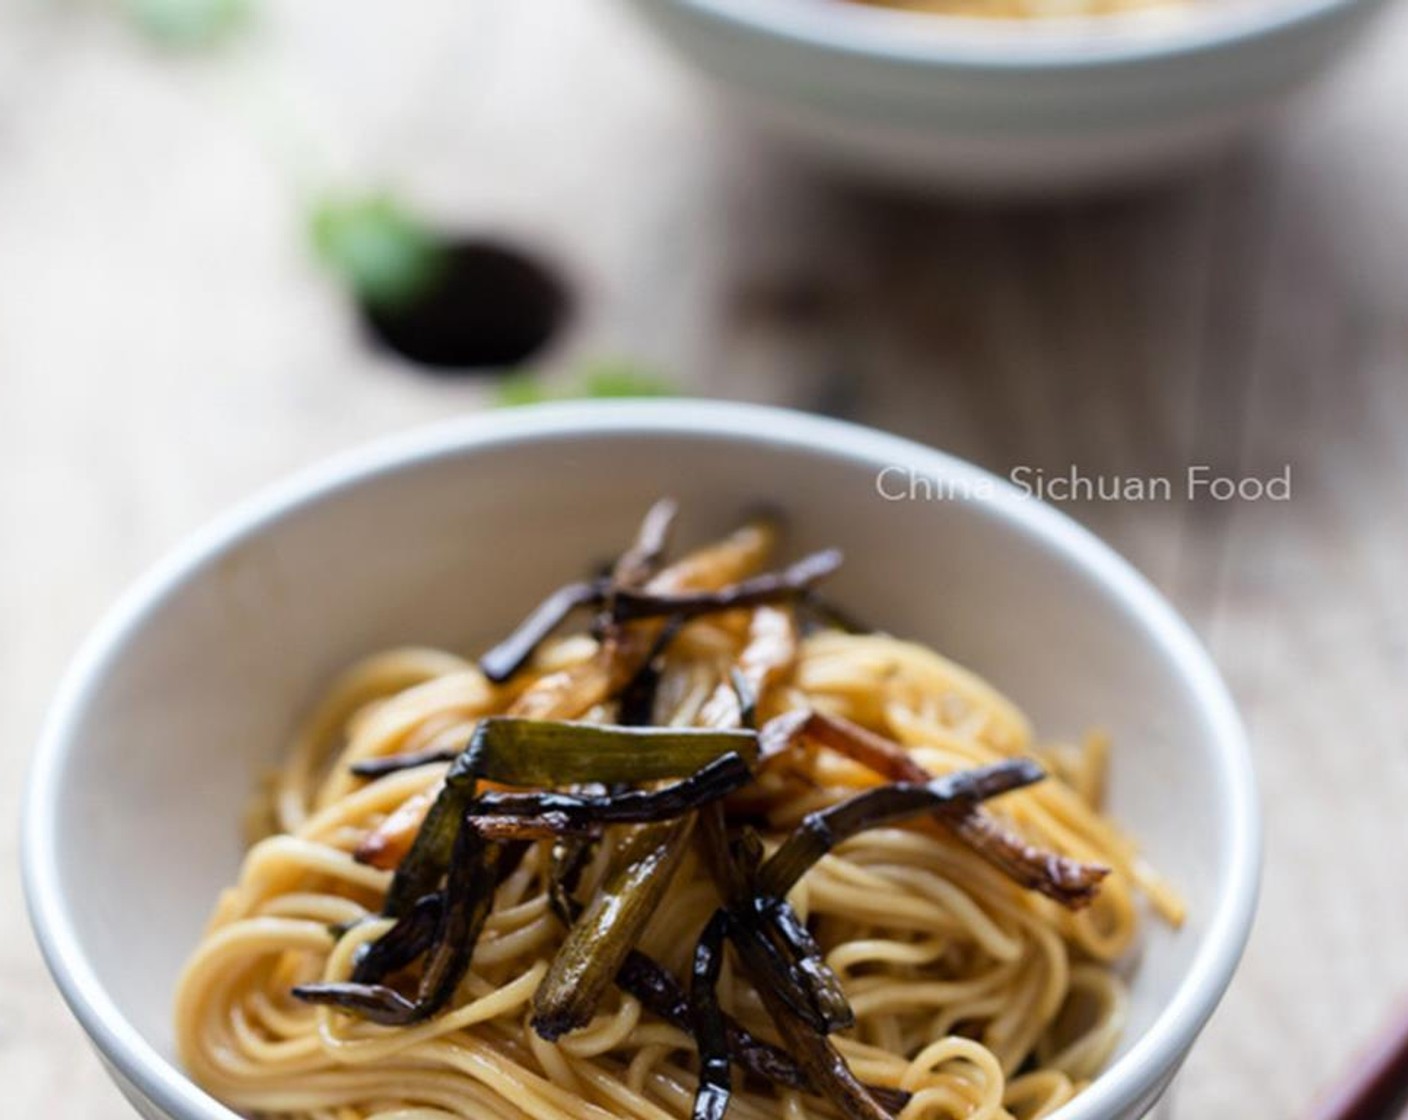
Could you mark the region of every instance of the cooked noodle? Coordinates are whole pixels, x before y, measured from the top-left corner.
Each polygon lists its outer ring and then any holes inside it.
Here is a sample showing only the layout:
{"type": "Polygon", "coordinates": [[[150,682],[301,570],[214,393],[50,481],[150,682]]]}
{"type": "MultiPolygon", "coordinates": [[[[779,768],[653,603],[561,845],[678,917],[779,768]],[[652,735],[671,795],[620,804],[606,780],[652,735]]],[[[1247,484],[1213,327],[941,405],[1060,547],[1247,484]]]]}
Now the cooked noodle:
{"type": "MultiPolygon", "coordinates": [[[[612,988],[589,1026],[549,1043],[529,1026],[530,1002],[565,934],[546,895],[549,841],[538,841],[500,886],[469,971],[448,1011],[415,1026],[383,1027],[290,996],[295,984],[348,978],[357,947],[382,935],[392,922],[377,916],[392,874],[353,859],[358,844],[401,806],[433,795],[447,768],[438,761],[368,781],[350,775],[349,763],[463,743],[479,718],[509,710],[565,674],[583,673],[600,651],[595,640],[580,635],[549,642],[510,684],[493,686],[472,663],[436,650],[400,649],[373,656],[345,674],[297,736],[271,791],[271,834],[253,844],[180,981],[175,1033],[188,1071],[215,1097],[250,1114],[328,1120],[443,1120],[448,1117],[554,1120],[687,1118],[696,1087],[694,1042],[688,1033],[651,1016],[636,999],[612,988]]],[[[1042,753],[1052,777],[995,801],[994,813],[1035,844],[1112,869],[1092,906],[1072,911],[1014,882],[938,828],[891,827],[860,833],[820,861],[788,896],[841,978],[857,1022],[832,1040],[862,1082],[911,1092],[900,1119],[1030,1120],[1053,1113],[1098,1073],[1119,1041],[1128,1002],[1118,970],[1139,933],[1140,893],[1171,922],[1182,919],[1179,901],[1139,859],[1134,846],[1091,801],[1103,787],[1104,741],[1093,735],[1084,746],[1042,753]]],[[[934,775],[1034,751],[1027,718],[985,681],[923,647],[893,638],[823,630],[801,641],[789,673],[760,698],[764,717],[803,705],[845,717],[903,744],[934,775]]],[[[657,703],[672,723],[706,722],[749,632],[747,612],[735,611],[689,622],[671,645],[657,703]]],[[[807,812],[877,783],[873,773],[827,749],[816,749],[758,781],[767,805],[769,848],[807,812]]],[[[720,898],[693,851],[687,855],[639,946],[677,976],[687,976],[693,947],[720,898]]],[[[739,1077],[729,1114],[742,1120],[836,1116],[827,1101],[739,1077]]],[[[759,1037],[777,1038],[758,995],[730,956],[718,984],[722,1006],[759,1037]]],[[[582,882],[587,893],[600,881],[625,829],[609,830],[582,882]]],[[[579,716],[600,722],[612,716],[611,704],[596,702],[579,716]]]]}

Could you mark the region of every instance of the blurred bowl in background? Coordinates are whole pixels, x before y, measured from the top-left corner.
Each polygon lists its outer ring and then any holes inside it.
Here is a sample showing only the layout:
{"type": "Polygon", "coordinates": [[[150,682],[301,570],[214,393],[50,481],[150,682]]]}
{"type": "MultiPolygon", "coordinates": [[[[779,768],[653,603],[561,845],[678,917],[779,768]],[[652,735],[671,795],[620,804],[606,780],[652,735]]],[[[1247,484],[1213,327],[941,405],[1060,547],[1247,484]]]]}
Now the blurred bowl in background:
{"type": "Polygon", "coordinates": [[[882,181],[967,196],[1040,196],[1120,187],[1184,168],[1251,131],[1342,53],[1383,0],[1194,0],[1108,15],[1047,17],[1027,20],[961,18],[833,0],[629,0],[666,42],[713,81],[733,107],[761,131],[832,167],[882,181]]]}

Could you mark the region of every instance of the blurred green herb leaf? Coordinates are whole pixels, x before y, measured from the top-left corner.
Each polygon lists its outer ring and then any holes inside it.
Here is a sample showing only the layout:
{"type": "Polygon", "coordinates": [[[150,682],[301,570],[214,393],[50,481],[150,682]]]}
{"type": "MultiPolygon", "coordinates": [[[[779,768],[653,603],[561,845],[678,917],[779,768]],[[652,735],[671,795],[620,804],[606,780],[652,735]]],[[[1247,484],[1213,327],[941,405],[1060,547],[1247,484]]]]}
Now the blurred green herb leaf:
{"type": "Polygon", "coordinates": [[[618,359],[589,364],[567,385],[557,388],[547,386],[540,376],[528,373],[511,376],[499,384],[495,401],[499,406],[508,407],[558,400],[655,397],[676,395],[677,390],[665,376],[635,364],[618,359]]]}
{"type": "Polygon", "coordinates": [[[417,301],[440,280],[446,265],[446,249],[428,228],[387,195],[324,199],[314,210],[311,221],[311,239],[321,260],[342,280],[360,301],[379,308],[395,310],[417,301]]]}
{"type": "Polygon", "coordinates": [[[250,12],[247,0],[122,0],[130,19],[145,35],[165,47],[179,49],[201,49],[216,45],[247,22],[250,12]]]}
{"type": "Polygon", "coordinates": [[[552,394],[539,377],[532,374],[517,374],[506,378],[499,383],[495,395],[495,403],[502,407],[512,407],[538,403],[552,399],[552,394]]]}
{"type": "Polygon", "coordinates": [[[619,398],[671,396],[675,393],[673,386],[662,375],[629,362],[610,361],[593,364],[583,372],[580,383],[580,396],[592,398],[619,398]]]}

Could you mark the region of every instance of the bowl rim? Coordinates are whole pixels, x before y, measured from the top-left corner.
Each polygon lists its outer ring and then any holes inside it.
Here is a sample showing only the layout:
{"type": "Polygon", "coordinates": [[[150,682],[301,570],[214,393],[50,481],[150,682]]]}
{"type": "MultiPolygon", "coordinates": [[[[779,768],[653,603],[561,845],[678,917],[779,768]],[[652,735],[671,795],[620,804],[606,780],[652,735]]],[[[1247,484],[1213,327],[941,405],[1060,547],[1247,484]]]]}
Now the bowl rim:
{"type": "Polygon", "coordinates": [[[970,71],[1054,71],[1101,68],[1182,59],[1199,54],[1245,46],[1255,40],[1295,32],[1354,7],[1375,7],[1379,0],[1243,0],[1206,10],[1157,7],[1121,13],[1024,21],[1006,21],[901,10],[843,0],[652,0],[655,7],[678,8],[737,32],[759,34],[797,48],[886,63],[970,71]]]}
{"type": "Polygon", "coordinates": [[[1249,936],[1260,884],[1261,822],[1250,751],[1235,705],[1212,660],[1186,623],[1143,576],[1095,535],[1055,508],[1022,494],[1007,481],[951,455],[903,438],[844,422],[771,407],[718,401],[673,400],[550,404],[462,417],[373,441],[324,461],[254,495],[191,536],[133,584],[90,634],[63,678],[41,732],[25,790],[21,842],[24,891],[36,941],[65,1000],[104,1058],[156,1106],[179,1120],[239,1120],[235,1112],[211,1098],[130,1025],[88,961],[58,884],[58,854],[62,836],[56,809],[62,771],[73,749],[80,715],[135,628],[172,593],[241,541],[329,497],[383,476],[501,446],[615,434],[719,439],[820,454],[873,467],[896,464],[970,484],[982,493],[992,512],[1089,574],[1144,626],[1192,692],[1207,722],[1219,770],[1220,806],[1230,837],[1220,888],[1198,953],[1151,1027],[1052,1120],[1106,1120],[1144,1102],[1172,1075],[1227,988],[1249,936]]]}

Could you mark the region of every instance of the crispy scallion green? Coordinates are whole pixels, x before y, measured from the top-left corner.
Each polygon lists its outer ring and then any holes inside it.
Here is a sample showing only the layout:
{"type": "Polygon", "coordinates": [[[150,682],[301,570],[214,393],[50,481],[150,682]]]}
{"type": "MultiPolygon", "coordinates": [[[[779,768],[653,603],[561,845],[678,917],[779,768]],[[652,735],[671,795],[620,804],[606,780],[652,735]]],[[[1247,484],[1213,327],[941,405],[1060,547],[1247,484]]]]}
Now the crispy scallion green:
{"type": "Polygon", "coordinates": [[[542,642],[552,635],[576,610],[589,606],[600,606],[611,601],[618,589],[639,587],[653,575],[663,560],[678,509],[674,500],[662,499],[654,504],[647,513],[631,546],[614,564],[609,577],[564,585],[544,600],[505,638],[479,658],[479,667],[487,679],[500,684],[509,680],[526,665],[542,642]]]}
{"type": "Polygon", "coordinates": [[[777,899],[785,896],[806,871],[835,846],[855,834],[934,812],[939,807],[956,801],[974,804],[993,796],[1039,782],[1045,775],[1040,766],[1028,759],[1011,759],[978,769],[953,773],[924,783],[897,783],[868,790],[827,808],[808,814],[780,848],[766,861],[758,873],[760,891],[777,899]]]}
{"type": "Polygon", "coordinates": [[[618,723],[627,726],[648,726],[652,724],[656,697],[662,675],[664,655],[682,627],[684,619],[676,617],[667,620],[652,644],[650,651],[639,669],[623,689],[618,700],[618,723]]]}
{"type": "Polygon", "coordinates": [[[834,1106],[846,1120],[891,1120],[890,1115],[869,1089],[859,1081],[826,1035],[796,1016],[774,987],[762,983],[757,985],[759,994],[786,1047],[804,1072],[813,1088],[834,1106]]]}
{"type": "Polygon", "coordinates": [[[429,949],[439,925],[444,900],[440,892],[419,898],[404,920],[398,922],[377,940],[363,944],[355,955],[351,981],[358,983],[374,983],[405,967],[429,949]]]}
{"type": "Polygon", "coordinates": [[[707,764],[690,777],[652,792],[628,791],[617,794],[593,795],[546,793],[523,794],[485,793],[474,799],[468,811],[471,820],[486,817],[514,817],[529,820],[556,820],[562,822],[558,831],[569,831],[574,824],[580,830],[606,823],[650,823],[681,816],[709,802],[718,800],[748,782],[752,776],[749,767],[738,754],[730,752],[707,764]]]}
{"type": "Polygon", "coordinates": [[[646,782],[688,776],[726,753],[735,752],[751,765],[757,754],[757,736],[749,731],[653,727],[631,727],[493,716],[482,720],[457,764],[483,778],[511,785],[544,788],[582,783],[646,782]]]}
{"type": "Polygon", "coordinates": [[[653,504],[644,517],[632,545],[616,562],[612,571],[612,581],[618,587],[637,587],[649,580],[659,569],[665,556],[678,512],[678,505],[673,499],[663,498],[653,504]]]}
{"type": "Polygon", "coordinates": [[[848,1027],[855,1019],[838,980],[790,905],[781,895],[763,896],[757,878],[763,855],[762,840],[749,828],[730,836],[717,802],[700,811],[702,849],[709,868],[726,902],[729,915],[729,934],[750,973],[761,984],[769,985],[795,1014],[823,1034],[848,1027]]]}
{"type": "Polygon", "coordinates": [[[435,889],[447,866],[455,835],[476,794],[479,779],[538,788],[589,782],[646,782],[692,774],[721,756],[733,751],[749,764],[757,757],[757,736],[753,732],[703,729],[635,728],[492,716],[479,721],[468,745],[451,763],[442,788],[393,879],[383,912],[401,918],[419,898],[435,889]]]}
{"type": "MultiPolygon", "coordinates": [[[[680,1029],[692,1030],[689,1002],[684,990],[674,976],[651,958],[637,950],[629,954],[617,976],[617,986],[639,1000],[647,1010],[680,1029]]],[[[725,1013],[724,1019],[731,1059],[739,1067],[769,1083],[807,1093],[816,1092],[803,1071],[786,1050],[758,1038],[725,1013]]],[[[904,1091],[875,1086],[866,1086],[872,1095],[891,1113],[898,1113],[909,1102],[910,1094],[904,1091]]]]}
{"type": "MultiPolygon", "coordinates": [[[[979,856],[1025,888],[1041,893],[1072,910],[1091,904],[1110,869],[1035,847],[978,805],[958,799],[938,807],[934,817],[979,856]]],[[[760,732],[761,765],[792,748],[799,739],[809,739],[858,762],[892,782],[928,782],[932,777],[903,746],[839,716],[800,708],[772,719],[760,732]]]]}
{"type": "Polygon", "coordinates": [[[780,572],[766,573],[714,591],[663,594],[622,589],[613,596],[613,617],[621,622],[650,617],[673,616],[690,617],[743,607],[750,607],[795,598],[836,571],[843,561],[839,550],[830,549],[807,556],[780,572]]]}
{"type": "MultiPolygon", "coordinates": [[[[490,908],[501,871],[514,855],[507,846],[486,844],[472,828],[461,828],[454,839],[451,862],[441,905],[437,908],[435,926],[414,1000],[386,984],[356,982],[297,985],[292,994],[305,1002],[335,1007],[383,1025],[404,1026],[425,1020],[440,1012],[452,997],[466,971],[490,908]]],[[[405,938],[409,939],[423,918],[421,906],[416,906],[406,920],[405,938]]]]}
{"type": "Polygon", "coordinates": [[[360,760],[351,764],[349,770],[358,777],[373,779],[425,765],[452,761],[461,752],[454,748],[428,748],[423,750],[360,760]]]}
{"type": "Polygon", "coordinates": [[[573,583],[561,587],[544,600],[503,640],[481,656],[479,666],[485,677],[496,684],[507,682],[526,665],[540,644],[561,626],[574,611],[589,605],[600,605],[606,600],[608,584],[599,580],[573,583]]]}
{"type": "Polygon", "coordinates": [[[606,989],[610,986],[662,899],[672,877],[687,849],[694,818],[687,816],[669,824],[643,826],[624,847],[611,874],[573,926],[534,996],[532,1026],[542,1038],[552,1041],[590,1021],[606,989]]]}
{"type": "Polygon", "coordinates": [[[555,843],[550,854],[548,891],[549,905],[562,925],[570,930],[580,913],[581,905],[574,896],[582,875],[593,854],[593,841],[583,837],[563,837],[555,843]]]}
{"type": "Polygon", "coordinates": [[[723,1120],[732,1094],[732,1071],[725,1020],[718,999],[717,986],[723,962],[725,936],[728,928],[728,912],[721,908],[711,917],[697,943],[693,957],[689,996],[691,1025],[699,1056],[698,1089],[693,1103],[692,1120],[723,1120]]]}

